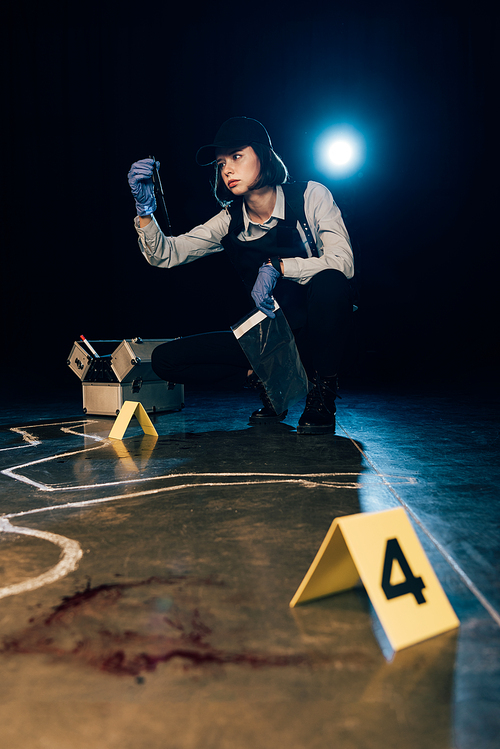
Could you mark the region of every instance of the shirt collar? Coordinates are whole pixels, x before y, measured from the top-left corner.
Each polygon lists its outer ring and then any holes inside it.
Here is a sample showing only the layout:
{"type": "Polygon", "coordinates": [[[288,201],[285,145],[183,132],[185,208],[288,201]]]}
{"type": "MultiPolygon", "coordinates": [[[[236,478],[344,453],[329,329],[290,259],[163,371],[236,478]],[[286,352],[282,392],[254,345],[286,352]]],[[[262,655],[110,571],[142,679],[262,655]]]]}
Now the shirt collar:
{"type": "MultiPolygon", "coordinates": [[[[285,216],[285,201],[283,189],[280,185],[276,185],[276,203],[270,218],[261,226],[266,226],[272,222],[273,220],[280,219],[284,220],[285,216]]],[[[244,229],[247,233],[250,224],[257,225],[253,222],[251,222],[247,213],[244,200],[242,205],[243,213],[244,229]]]]}

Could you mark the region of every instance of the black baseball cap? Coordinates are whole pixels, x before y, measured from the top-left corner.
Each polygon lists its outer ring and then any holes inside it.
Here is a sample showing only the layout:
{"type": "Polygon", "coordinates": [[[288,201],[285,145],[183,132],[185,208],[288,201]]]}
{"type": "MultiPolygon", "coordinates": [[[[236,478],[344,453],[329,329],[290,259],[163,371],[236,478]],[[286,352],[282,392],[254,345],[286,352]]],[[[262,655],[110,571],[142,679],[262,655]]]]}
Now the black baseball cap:
{"type": "Polygon", "coordinates": [[[267,146],[272,149],[272,145],[270,137],[264,126],[258,121],[254,119],[245,117],[233,117],[224,122],[219,129],[216,135],[213,143],[203,146],[197,151],[196,158],[197,163],[202,166],[206,166],[212,164],[215,160],[215,149],[247,146],[253,143],[259,143],[267,146]]]}

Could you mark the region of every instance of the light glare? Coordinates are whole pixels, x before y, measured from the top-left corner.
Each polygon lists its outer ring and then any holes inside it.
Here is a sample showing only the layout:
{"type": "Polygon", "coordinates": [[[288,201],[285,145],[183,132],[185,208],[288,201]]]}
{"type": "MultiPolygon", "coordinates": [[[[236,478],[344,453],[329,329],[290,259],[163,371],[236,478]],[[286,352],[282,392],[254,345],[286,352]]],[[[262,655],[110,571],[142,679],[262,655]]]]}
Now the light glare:
{"type": "Polygon", "coordinates": [[[329,156],[333,163],[337,165],[343,165],[348,163],[351,159],[353,155],[353,147],[345,140],[335,140],[329,148],[329,156]]]}
{"type": "Polygon", "coordinates": [[[333,126],[325,131],[317,138],[315,145],[315,162],[318,170],[331,178],[338,179],[344,179],[356,173],[361,167],[365,159],[365,144],[363,136],[353,126],[346,124],[333,126]]]}

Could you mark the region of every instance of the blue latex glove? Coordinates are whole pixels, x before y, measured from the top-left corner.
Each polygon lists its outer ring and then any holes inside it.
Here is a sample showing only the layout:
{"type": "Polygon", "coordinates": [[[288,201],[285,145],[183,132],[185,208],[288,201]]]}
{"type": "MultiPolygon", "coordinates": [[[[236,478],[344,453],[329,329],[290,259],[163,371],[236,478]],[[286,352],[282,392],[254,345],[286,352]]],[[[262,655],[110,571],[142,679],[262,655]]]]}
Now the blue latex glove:
{"type": "MultiPolygon", "coordinates": [[[[154,192],[154,188],[152,179],[154,160],[148,158],[136,162],[132,165],[128,175],[128,180],[135,202],[137,213],[140,217],[149,215],[155,211],[157,206],[154,192]]],[[[160,165],[156,160],[156,166],[158,170],[160,165]]]]}
{"type": "Polygon", "coordinates": [[[271,264],[265,264],[260,267],[258,275],[252,290],[251,295],[258,309],[271,318],[275,318],[274,307],[274,300],[272,296],[272,292],[280,275],[280,274],[271,264]]]}

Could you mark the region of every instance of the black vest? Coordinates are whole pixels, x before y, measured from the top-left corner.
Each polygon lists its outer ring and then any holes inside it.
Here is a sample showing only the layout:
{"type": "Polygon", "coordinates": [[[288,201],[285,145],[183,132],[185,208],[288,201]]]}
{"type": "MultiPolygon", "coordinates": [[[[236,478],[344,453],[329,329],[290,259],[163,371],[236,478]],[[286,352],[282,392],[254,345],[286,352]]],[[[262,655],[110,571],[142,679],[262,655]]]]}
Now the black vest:
{"type": "MultiPolygon", "coordinates": [[[[262,238],[246,242],[238,240],[238,236],[244,228],[242,198],[233,201],[229,209],[231,220],[227,235],[222,239],[221,243],[236,269],[250,295],[260,267],[270,258],[309,257],[296,228],[297,220],[307,227],[303,206],[306,183],[282,184],[285,197],[285,218],[278,220],[277,226],[267,232],[262,238]]],[[[292,329],[298,328],[305,322],[306,312],[306,287],[296,282],[281,278],[277,282],[273,294],[283,311],[292,329]]]]}

